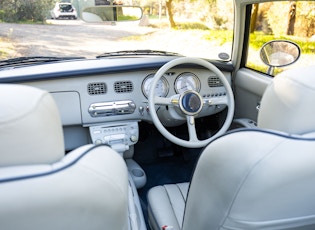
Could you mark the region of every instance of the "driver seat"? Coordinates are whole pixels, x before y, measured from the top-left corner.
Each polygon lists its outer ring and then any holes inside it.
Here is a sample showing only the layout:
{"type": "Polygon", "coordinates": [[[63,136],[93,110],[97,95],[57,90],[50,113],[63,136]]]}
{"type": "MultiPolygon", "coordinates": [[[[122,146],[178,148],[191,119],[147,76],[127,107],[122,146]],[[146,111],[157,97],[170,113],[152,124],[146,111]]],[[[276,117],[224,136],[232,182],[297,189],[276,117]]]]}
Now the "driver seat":
{"type": "Polygon", "coordinates": [[[127,168],[122,158],[113,150],[106,146],[85,145],[65,155],[62,126],[57,107],[52,97],[48,92],[28,86],[4,84],[0,84],[0,195],[0,217],[1,229],[27,230],[46,229],[44,230],[69,229],[129,229],[128,208],[128,177],[127,168]]]}
{"type": "Polygon", "coordinates": [[[315,66],[292,70],[279,74],[267,88],[263,96],[258,117],[258,129],[240,129],[227,133],[210,143],[203,151],[198,161],[190,184],[188,183],[158,186],[151,189],[148,194],[149,223],[153,229],[182,229],[186,230],[231,229],[315,229],[315,131],[315,108],[314,104],[315,92],[315,66]]]}

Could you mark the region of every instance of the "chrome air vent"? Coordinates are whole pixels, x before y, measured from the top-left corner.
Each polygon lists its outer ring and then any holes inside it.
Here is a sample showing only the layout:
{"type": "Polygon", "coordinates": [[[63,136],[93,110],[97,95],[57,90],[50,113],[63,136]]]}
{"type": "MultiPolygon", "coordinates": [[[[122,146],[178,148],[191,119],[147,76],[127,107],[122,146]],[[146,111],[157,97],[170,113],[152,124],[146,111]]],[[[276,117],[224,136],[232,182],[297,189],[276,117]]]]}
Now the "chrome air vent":
{"type": "Polygon", "coordinates": [[[122,101],[118,101],[104,102],[94,103],[90,105],[88,111],[92,117],[101,117],[119,115],[131,114],[135,112],[136,107],[135,103],[131,100],[126,100],[122,101]]]}
{"type": "Polygon", "coordinates": [[[220,77],[214,76],[210,76],[208,79],[208,86],[211,87],[222,87],[223,85],[223,84],[219,78],[220,77]]]}
{"type": "Polygon", "coordinates": [[[87,87],[88,93],[90,95],[96,95],[105,94],[107,92],[107,88],[105,83],[101,82],[97,82],[95,83],[89,83],[87,87]]]}
{"type": "Polygon", "coordinates": [[[118,81],[120,82],[115,82],[114,85],[114,89],[116,93],[129,93],[133,91],[133,85],[131,81],[118,81]]]}

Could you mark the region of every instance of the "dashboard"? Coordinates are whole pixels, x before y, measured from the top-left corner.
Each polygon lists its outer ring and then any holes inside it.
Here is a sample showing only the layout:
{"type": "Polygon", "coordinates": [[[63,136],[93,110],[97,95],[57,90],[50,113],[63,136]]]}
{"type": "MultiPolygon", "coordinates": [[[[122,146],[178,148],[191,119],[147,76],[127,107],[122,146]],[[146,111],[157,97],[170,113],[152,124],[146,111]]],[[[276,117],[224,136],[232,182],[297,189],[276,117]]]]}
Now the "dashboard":
{"type": "MultiPolygon", "coordinates": [[[[122,120],[140,120],[151,121],[150,112],[148,108],[148,93],[152,78],[157,70],[143,71],[91,75],[83,77],[73,77],[62,79],[48,80],[22,83],[41,88],[49,91],[55,99],[61,114],[63,125],[69,125],[80,124],[87,126],[97,123],[101,123],[122,120]]],[[[197,91],[205,99],[209,99],[213,97],[225,97],[225,89],[217,76],[208,70],[203,69],[179,68],[171,70],[164,75],[156,86],[156,94],[160,97],[169,97],[176,94],[181,93],[188,89],[197,91]]],[[[175,116],[168,112],[170,109],[160,107],[158,113],[162,123],[167,126],[175,126],[185,122],[185,117],[175,116]]],[[[222,110],[222,108],[207,106],[203,110],[199,116],[205,116],[213,114],[222,110]]],[[[225,75],[229,78],[229,75],[225,75]]]]}
{"type": "MultiPolygon", "coordinates": [[[[167,62],[169,58],[149,59],[141,60],[133,58],[134,59],[126,59],[124,62],[110,59],[100,60],[90,60],[56,63],[39,66],[33,66],[22,68],[18,68],[8,71],[0,71],[0,82],[22,84],[37,87],[49,91],[54,98],[59,109],[63,126],[70,129],[71,134],[71,138],[82,138],[77,136],[79,132],[71,130],[81,128],[113,123],[122,122],[143,121],[152,122],[148,105],[148,95],[153,77],[162,65],[167,62]],[[10,72],[10,76],[5,74],[10,72]]],[[[207,69],[196,66],[176,66],[165,73],[156,86],[156,96],[163,97],[170,97],[174,95],[183,93],[187,90],[193,90],[199,93],[204,100],[211,100],[211,98],[226,97],[226,92],[220,80],[214,73],[207,69]]],[[[172,127],[177,126],[186,122],[186,118],[176,106],[156,106],[156,110],[159,118],[162,124],[167,127],[172,127]]],[[[225,105],[204,105],[198,117],[208,116],[222,111],[225,107],[225,105]]],[[[227,80],[231,83],[231,71],[222,71],[227,80]]]]}

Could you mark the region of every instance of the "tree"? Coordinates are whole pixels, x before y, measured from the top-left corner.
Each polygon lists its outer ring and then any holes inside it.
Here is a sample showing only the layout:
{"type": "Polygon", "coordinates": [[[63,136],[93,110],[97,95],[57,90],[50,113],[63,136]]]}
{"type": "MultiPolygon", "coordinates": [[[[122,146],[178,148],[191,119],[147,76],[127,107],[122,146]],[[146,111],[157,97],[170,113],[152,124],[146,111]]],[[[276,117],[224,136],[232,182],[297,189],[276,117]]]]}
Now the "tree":
{"type": "Polygon", "coordinates": [[[20,1],[18,0],[2,0],[0,4],[0,10],[1,8],[0,17],[0,21],[9,22],[13,22],[18,20],[17,15],[17,11],[20,6],[20,1]]]}
{"type": "MultiPolygon", "coordinates": [[[[221,24],[224,20],[224,19],[217,15],[217,10],[216,3],[217,5],[217,0],[192,0],[188,1],[185,1],[190,3],[190,5],[194,5],[194,3],[204,9],[206,5],[208,7],[209,7],[210,15],[212,15],[214,21],[219,21],[221,24]]],[[[167,14],[169,22],[170,27],[172,28],[176,27],[176,23],[174,19],[174,9],[172,3],[173,5],[176,1],[176,4],[180,2],[181,3],[183,3],[183,0],[166,0],[165,2],[166,6],[167,14]]],[[[224,1],[226,0],[222,0],[224,1]]]]}
{"type": "Polygon", "coordinates": [[[294,35],[308,37],[315,35],[315,3],[313,2],[309,2],[305,1],[303,2],[299,2],[298,1],[296,9],[297,8],[296,12],[297,16],[296,17],[294,35]]]}
{"type": "Polygon", "coordinates": [[[290,9],[288,15],[288,24],[286,34],[289,35],[294,35],[294,29],[296,18],[296,2],[291,1],[290,4],[290,9]]]}
{"type": "Polygon", "coordinates": [[[172,6],[172,1],[174,0],[167,0],[166,3],[167,12],[170,25],[171,28],[175,28],[176,26],[176,24],[173,17],[172,6]]]}
{"type": "Polygon", "coordinates": [[[0,12],[0,20],[2,21],[9,22],[28,21],[26,20],[35,21],[44,21],[46,18],[49,11],[53,6],[54,1],[56,0],[1,0],[0,7],[1,11],[0,12]]]}
{"type": "Polygon", "coordinates": [[[250,33],[254,33],[254,32],[256,28],[257,17],[258,17],[259,4],[253,4],[253,8],[250,24],[250,33]]]}

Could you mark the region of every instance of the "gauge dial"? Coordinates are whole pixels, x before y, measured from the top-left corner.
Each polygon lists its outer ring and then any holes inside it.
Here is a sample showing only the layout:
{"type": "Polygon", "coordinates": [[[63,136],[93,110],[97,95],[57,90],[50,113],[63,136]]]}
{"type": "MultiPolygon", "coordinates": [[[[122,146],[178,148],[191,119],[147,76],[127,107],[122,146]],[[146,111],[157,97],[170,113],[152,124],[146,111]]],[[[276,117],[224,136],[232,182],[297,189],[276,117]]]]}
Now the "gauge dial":
{"type": "Polygon", "coordinates": [[[175,91],[180,94],[188,90],[192,90],[198,92],[200,91],[200,82],[198,78],[195,74],[187,72],[188,73],[184,73],[178,76],[175,82],[175,91]]]}
{"type": "MultiPolygon", "coordinates": [[[[155,95],[161,97],[165,97],[167,94],[169,90],[169,86],[167,80],[163,77],[161,77],[158,82],[155,89],[155,95]]],[[[155,74],[149,74],[144,80],[142,84],[142,91],[146,98],[148,98],[148,97],[150,90],[151,85],[154,75],[155,74]]]]}

